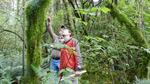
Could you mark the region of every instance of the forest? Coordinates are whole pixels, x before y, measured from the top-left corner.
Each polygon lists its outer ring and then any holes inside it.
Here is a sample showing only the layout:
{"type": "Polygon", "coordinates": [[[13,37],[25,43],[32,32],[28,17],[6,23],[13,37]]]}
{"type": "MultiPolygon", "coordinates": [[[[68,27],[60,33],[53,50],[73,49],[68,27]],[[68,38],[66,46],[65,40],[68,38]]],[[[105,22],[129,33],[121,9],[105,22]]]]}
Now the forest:
{"type": "MultiPolygon", "coordinates": [[[[69,79],[63,79],[67,83],[62,83],[60,78],[58,83],[52,79],[54,77],[50,69],[51,65],[52,57],[52,52],[53,48],[48,46],[54,42],[52,38],[48,29],[50,26],[56,34],[59,35],[60,27],[65,26],[71,33],[72,38],[77,39],[79,44],[83,64],[82,68],[85,72],[76,77],[78,82],[77,84],[150,84],[150,0],[0,0],[0,84],[74,84],[69,82],[69,79]]],[[[62,46],[66,45],[59,44],[55,47],[60,47],[60,51],[62,54],[62,46]]],[[[67,46],[69,52],[74,52],[71,48],[67,46]]],[[[60,64],[62,63],[60,55],[60,64]]],[[[63,73],[68,73],[67,71],[63,71],[63,73]]]]}

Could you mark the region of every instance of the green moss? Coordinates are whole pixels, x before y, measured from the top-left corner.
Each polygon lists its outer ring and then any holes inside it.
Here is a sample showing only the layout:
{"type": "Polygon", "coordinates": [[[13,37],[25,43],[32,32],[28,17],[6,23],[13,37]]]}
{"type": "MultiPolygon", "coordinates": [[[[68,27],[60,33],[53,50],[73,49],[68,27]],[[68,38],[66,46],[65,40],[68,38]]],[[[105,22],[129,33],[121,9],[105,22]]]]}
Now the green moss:
{"type": "MultiPolygon", "coordinates": [[[[111,11],[111,15],[115,18],[117,18],[119,22],[123,25],[125,25],[128,30],[130,34],[134,39],[138,45],[138,46],[146,48],[149,48],[148,42],[146,40],[140,29],[138,28],[134,22],[127,17],[127,15],[126,15],[120,11],[119,10],[115,5],[113,5],[110,7],[111,11]]],[[[147,54],[145,54],[145,56],[143,58],[144,61],[140,64],[142,64],[142,66],[139,64],[138,63],[136,68],[133,69],[138,72],[135,72],[136,75],[141,78],[146,78],[147,72],[147,67],[149,62],[149,58],[150,56],[147,54]],[[144,59],[145,58],[147,59],[144,59]]]]}
{"type": "Polygon", "coordinates": [[[147,48],[149,48],[149,46],[146,40],[145,39],[145,38],[142,33],[138,27],[136,27],[135,23],[126,16],[128,15],[126,15],[120,11],[113,5],[111,9],[111,15],[115,18],[117,18],[120,23],[125,25],[129,32],[131,36],[132,36],[139,46],[147,48]]]}
{"type": "Polygon", "coordinates": [[[27,62],[26,61],[27,68],[26,79],[25,84],[40,84],[39,80],[34,71],[32,70],[31,65],[32,64],[36,65],[36,67],[39,67],[41,63],[41,49],[40,45],[42,41],[42,35],[44,31],[45,23],[44,25],[45,21],[46,12],[51,0],[30,0],[32,1],[28,2],[26,9],[26,13],[27,27],[26,33],[27,41],[27,54],[26,58],[27,62]]]}

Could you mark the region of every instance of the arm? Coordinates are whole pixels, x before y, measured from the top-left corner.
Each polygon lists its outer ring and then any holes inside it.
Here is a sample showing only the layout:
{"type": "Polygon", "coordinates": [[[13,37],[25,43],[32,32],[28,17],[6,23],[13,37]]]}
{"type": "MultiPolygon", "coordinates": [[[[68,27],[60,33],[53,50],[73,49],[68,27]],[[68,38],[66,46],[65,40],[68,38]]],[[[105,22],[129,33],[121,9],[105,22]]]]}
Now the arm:
{"type": "Polygon", "coordinates": [[[53,40],[54,42],[54,40],[57,36],[54,32],[51,25],[50,20],[50,18],[48,18],[47,21],[47,30],[52,38],[53,40]]]}
{"type": "Polygon", "coordinates": [[[83,68],[82,57],[80,51],[80,47],[78,41],[77,40],[76,45],[75,49],[76,47],[77,57],[77,70],[79,70],[83,68]]]}

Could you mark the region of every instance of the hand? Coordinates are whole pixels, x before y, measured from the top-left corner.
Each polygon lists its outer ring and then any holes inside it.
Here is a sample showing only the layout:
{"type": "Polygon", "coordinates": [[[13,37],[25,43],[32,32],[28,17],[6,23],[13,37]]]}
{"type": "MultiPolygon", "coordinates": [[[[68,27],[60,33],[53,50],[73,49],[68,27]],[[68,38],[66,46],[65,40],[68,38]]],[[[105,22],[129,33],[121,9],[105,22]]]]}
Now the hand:
{"type": "Polygon", "coordinates": [[[83,66],[78,65],[76,70],[79,71],[83,70],[83,66]]]}
{"type": "Polygon", "coordinates": [[[50,23],[51,17],[50,19],[50,15],[47,19],[48,23],[50,23]]]}
{"type": "Polygon", "coordinates": [[[79,76],[78,77],[82,75],[84,73],[86,73],[86,70],[81,70],[83,71],[77,71],[75,72],[75,76],[79,76]]]}
{"type": "Polygon", "coordinates": [[[81,75],[79,71],[76,71],[75,74],[76,77],[79,77],[81,75]]]}

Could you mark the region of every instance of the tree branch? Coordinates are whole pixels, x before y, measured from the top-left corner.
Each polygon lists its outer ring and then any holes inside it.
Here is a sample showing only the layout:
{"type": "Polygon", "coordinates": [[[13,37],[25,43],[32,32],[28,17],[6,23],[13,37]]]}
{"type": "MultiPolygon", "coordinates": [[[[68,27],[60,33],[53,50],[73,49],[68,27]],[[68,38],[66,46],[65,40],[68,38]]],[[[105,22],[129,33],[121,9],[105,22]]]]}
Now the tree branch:
{"type": "Polygon", "coordinates": [[[104,0],[100,0],[95,6],[99,6],[103,1],[104,0]]]}
{"type": "Polygon", "coordinates": [[[133,21],[127,17],[128,16],[121,12],[120,11],[116,6],[112,5],[112,7],[108,7],[111,9],[110,15],[111,14],[113,18],[117,18],[117,19],[121,24],[125,24],[125,25],[127,28],[130,34],[138,44],[142,47],[149,48],[148,42],[146,40],[143,34],[140,30],[138,27],[137,29],[137,27],[133,21]]]}
{"type": "Polygon", "coordinates": [[[67,1],[72,5],[72,6],[75,10],[75,7],[72,1],[70,0],[67,1]]]}
{"type": "Polygon", "coordinates": [[[13,31],[5,29],[2,29],[0,32],[0,33],[4,32],[8,32],[13,34],[17,36],[21,41],[24,41],[22,37],[20,35],[13,31]]]}
{"type": "MultiPolygon", "coordinates": [[[[13,31],[5,29],[2,29],[0,32],[0,33],[7,32],[11,33],[15,35],[23,42],[24,42],[24,40],[20,35],[13,31]]],[[[26,43],[25,45],[25,49],[27,47],[26,43]]]]}

